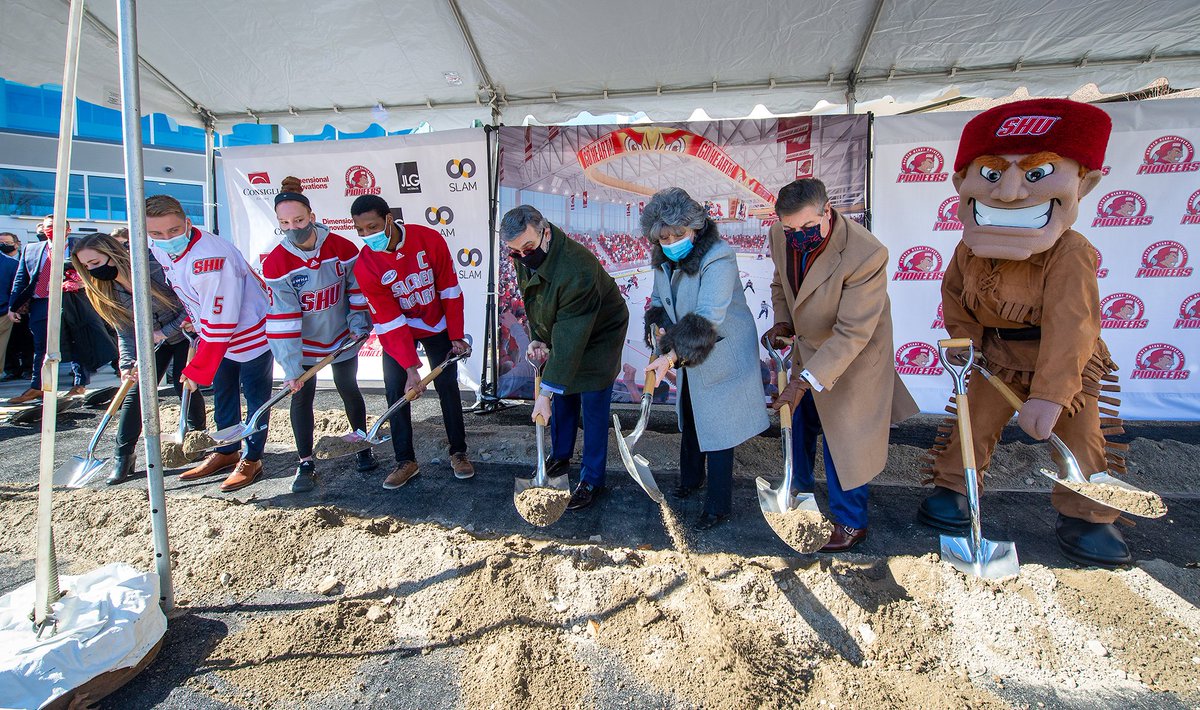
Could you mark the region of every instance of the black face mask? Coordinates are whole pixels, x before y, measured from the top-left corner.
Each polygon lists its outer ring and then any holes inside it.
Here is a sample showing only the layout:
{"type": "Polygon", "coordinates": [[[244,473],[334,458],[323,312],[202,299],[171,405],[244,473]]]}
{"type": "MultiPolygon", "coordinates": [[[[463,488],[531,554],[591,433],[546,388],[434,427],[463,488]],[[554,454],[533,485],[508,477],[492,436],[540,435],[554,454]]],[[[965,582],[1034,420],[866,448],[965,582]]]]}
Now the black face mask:
{"type": "Polygon", "coordinates": [[[0,244],[0,253],[9,254],[15,253],[17,249],[16,245],[12,244],[0,244]]]}
{"type": "Polygon", "coordinates": [[[92,267],[88,269],[89,274],[94,278],[101,281],[110,281],[115,280],[118,274],[118,269],[114,264],[109,263],[100,266],[92,267]]]}
{"type": "Polygon", "coordinates": [[[541,241],[538,246],[526,254],[521,255],[514,252],[510,253],[512,257],[527,267],[534,270],[540,267],[547,257],[548,253],[544,247],[541,241]]]}

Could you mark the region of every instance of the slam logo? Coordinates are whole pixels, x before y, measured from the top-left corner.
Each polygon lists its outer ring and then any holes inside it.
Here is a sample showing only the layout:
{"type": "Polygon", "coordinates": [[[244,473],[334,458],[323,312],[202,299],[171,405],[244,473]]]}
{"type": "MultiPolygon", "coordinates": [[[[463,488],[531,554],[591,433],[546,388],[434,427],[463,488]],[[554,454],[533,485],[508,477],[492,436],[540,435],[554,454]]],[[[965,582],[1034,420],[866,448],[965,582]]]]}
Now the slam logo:
{"type": "Polygon", "coordinates": [[[1195,225],[1200,224],[1200,190],[1197,190],[1190,195],[1187,204],[1186,211],[1181,220],[1181,225],[1195,225]]]}
{"type": "Polygon", "coordinates": [[[959,231],[963,230],[963,225],[958,216],[959,202],[960,198],[957,196],[953,196],[942,202],[938,209],[937,219],[933,228],[934,231],[959,231]]]}
{"type": "Polygon", "coordinates": [[[945,329],[943,308],[943,304],[939,302],[937,309],[935,318],[931,325],[931,329],[940,330],[945,329]]]}
{"type": "Polygon", "coordinates": [[[405,162],[395,163],[398,178],[399,190],[401,194],[421,193],[421,182],[417,162],[405,162]]]}
{"type": "Polygon", "coordinates": [[[1109,271],[1108,269],[1102,267],[1103,259],[1101,252],[1097,248],[1093,246],[1096,255],[1097,265],[1097,278],[1104,278],[1108,275],[1109,271]]]}
{"type": "Polygon", "coordinates": [[[1187,266],[1188,255],[1186,249],[1181,243],[1170,240],[1163,240],[1150,245],[1143,253],[1141,266],[1135,274],[1136,278],[1190,277],[1193,272],[1193,268],[1187,266]]]}
{"type": "Polygon", "coordinates": [[[922,146],[913,149],[906,153],[901,162],[900,173],[897,178],[897,183],[912,183],[945,182],[948,178],[948,174],[943,172],[944,164],[944,158],[940,152],[927,146],[922,146]]]}
{"type": "Polygon", "coordinates": [[[367,167],[360,165],[353,165],[345,172],[345,181],[346,185],[345,196],[349,197],[353,196],[374,195],[381,195],[381,189],[377,186],[374,174],[367,167]]]}
{"type": "Polygon", "coordinates": [[[1179,314],[1173,327],[1177,329],[1200,329],[1200,292],[1189,295],[1180,305],[1179,314]]]}
{"type": "Polygon", "coordinates": [[[448,225],[452,223],[454,219],[454,212],[447,206],[429,206],[425,212],[425,219],[430,226],[448,225]]]}
{"type": "Polygon", "coordinates": [[[1191,142],[1179,136],[1169,135],[1158,138],[1149,145],[1144,154],[1144,161],[1137,171],[1137,175],[1150,174],[1177,173],[1195,172],[1200,169],[1200,162],[1192,162],[1195,154],[1194,147],[1191,142]]]}
{"type": "Polygon", "coordinates": [[[1146,199],[1137,192],[1126,190],[1119,190],[1106,194],[1099,202],[1097,208],[1097,215],[1092,223],[1092,227],[1114,227],[1147,226],[1152,223],[1153,217],[1146,214],[1147,204],[1146,199]]]}
{"type": "Polygon", "coordinates": [[[225,261],[224,257],[200,258],[194,261],[192,266],[193,274],[196,275],[220,271],[223,267],[225,261]]]}
{"type": "Polygon", "coordinates": [[[457,251],[456,260],[460,267],[458,270],[458,276],[460,280],[468,280],[483,277],[481,266],[483,262],[483,255],[481,250],[476,248],[464,248],[457,251]]]}
{"type": "Polygon", "coordinates": [[[1135,295],[1123,292],[1110,295],[1101,301],[1101,327],[1108,329],[1142,329],[1147,327],[1148,321],[1144,319],[1145,307],[1143,301],[1135,295]]]}
{"type": "Polygon", "coordinates": [[[250,185],[270,185],[271,181],[268,172],[253,172],[247,174],[248,181],[250,185]]]}
{"type": "Polygon", "coordinates": [[[447,186],[451,192],[477,191],[478,187],[478,182],[471,180],[477,172],[476,163],[470,159],[450,159],[445,166],[446,175],[452,180],[447,186]]]}
{"type": "Polygon", "coordinates": [[[936,250],[927,246],[917,246],[909,249],[902,254],[898,263],[898,269],[892,279],[896,281],[912,281],[941,280],[944,274],[942,270],[942,258],[936,250]]]}
{"type": "Polygon", "coordinates": [[[900,347],[895,353],[895,369],[899,374],[916,375],[941,376],[944,372],[943,368],[939,366],[937,351],[929,344],[917,341],[908,343],[900,347]]]}
{"type": "Polygon", "coordinates": [[[1131,375],[1132,379],[1147,379],[1184,380],[1189,378],[1190,372],[1185,369],[1185,360],[1183,352],[1178,348],[1172,345],[1164,343],[1154,343],[1143,348],[1137,353],[1135,368],[1131,375]]]}
{"type": "Polygon", "coordinates": [[[1014,116],[1007,119],[998,127],[995,133],[996,137],[1010,137],[1041,136],[1046,134],[1059,121],[1061,117],[1038,115],[1025,115],[1021,116],[1014,116]]]}

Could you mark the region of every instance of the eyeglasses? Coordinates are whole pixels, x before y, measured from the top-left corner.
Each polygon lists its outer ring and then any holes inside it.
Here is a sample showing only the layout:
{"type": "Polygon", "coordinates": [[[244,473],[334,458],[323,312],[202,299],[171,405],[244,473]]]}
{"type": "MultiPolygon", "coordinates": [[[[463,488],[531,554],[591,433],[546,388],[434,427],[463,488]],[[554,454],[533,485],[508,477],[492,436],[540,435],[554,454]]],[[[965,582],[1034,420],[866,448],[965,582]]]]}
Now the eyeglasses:
{"type": "Polygon", "coordinates": [[[510,250],[510,257],[519,259],[527,256],[540,248],[547,233],[543,232],[537,243],[523,250],[510,250]]]}

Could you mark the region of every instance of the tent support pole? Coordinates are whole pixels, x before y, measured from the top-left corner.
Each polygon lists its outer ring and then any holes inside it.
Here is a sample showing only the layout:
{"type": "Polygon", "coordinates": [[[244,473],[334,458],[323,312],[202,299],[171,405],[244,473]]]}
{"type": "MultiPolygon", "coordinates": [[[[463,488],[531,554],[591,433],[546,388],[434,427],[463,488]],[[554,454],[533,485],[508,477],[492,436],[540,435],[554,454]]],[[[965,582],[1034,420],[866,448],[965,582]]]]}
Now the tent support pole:
{"type": "Polygon", "coordinates": [[[71,155],[76,103],[76,82],[84,5],[83,0],[71,0],[66,43],[53,211],[51,252],[45,356],[43,362],[33,364],[42,368],[42,431],[40,448],[35,579],[35,604],[33,621],[39,637],[46,631],[56,632],[57,621],[54,616],[52,606],[61,596],[58,571],[52,532],[52,501],[55,443],[57,420],[57,395],[61,337],[62,288],[67,237],[67,219],[71,155]]]}
{"type": "Polygon", "coordinates": [[[215,160],[215,123],[209,115],[205,117],[205,163],[206,207],[207,229],[214,233],[218,233],[217,227],[218,223],[215,160]]]}
{"type": "Polygon", "coordinates": [[[144,207],[145,197],[141,126],[139,71],[137,49],[136,0],[118,0],[118,42],[122,103],[123,143],[126,173],[126,195],[129,219],[134,322],[136,335],[138,386],[143,422],[144,445],[147,463],[147,481],[156,569],[159,579],[160,604],[164,611],[170,611],[174,605],[161,451],[158,394],[158,375],[155,365],[148,242],[146,232],[144,207]]]}
{"type": "Polygon", "coordinates": [[[482,373],[479,396],[472,410],[477,414],[492,414],[508,407],[498,394],[499,375],[498,362],[498,307],[496,289],[497,262],[496,257],[498,246],[497,225],[498,197],[499,146],[498,121],[499,111],[493,105],[493,119],[497,123],[485,127],[488,146],[488,170],[489,214],[488,275],[482,373]]]}

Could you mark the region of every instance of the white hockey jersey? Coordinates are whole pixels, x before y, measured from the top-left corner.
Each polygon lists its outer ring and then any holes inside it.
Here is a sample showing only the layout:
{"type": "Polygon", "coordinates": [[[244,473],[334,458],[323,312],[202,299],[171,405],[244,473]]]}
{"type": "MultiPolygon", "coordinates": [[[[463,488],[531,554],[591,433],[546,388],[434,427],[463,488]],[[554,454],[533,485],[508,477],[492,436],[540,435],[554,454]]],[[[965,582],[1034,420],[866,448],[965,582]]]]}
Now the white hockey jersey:
{"type": "Polygon", "coordinates": [[[200,336],[196,354],[182,373],[189,379],[203,386],[210,386],[223,357],[238,362],[249,362],[269,349],[266,334],[268,299],[266,286],[233,244],[217,236],[194,227],[192,237],[186,249],[178,256],[171,256],[151,243],[151,252],[161,265],[174,290],[188,311],[191,322],[198,327],[200,336]]]}

